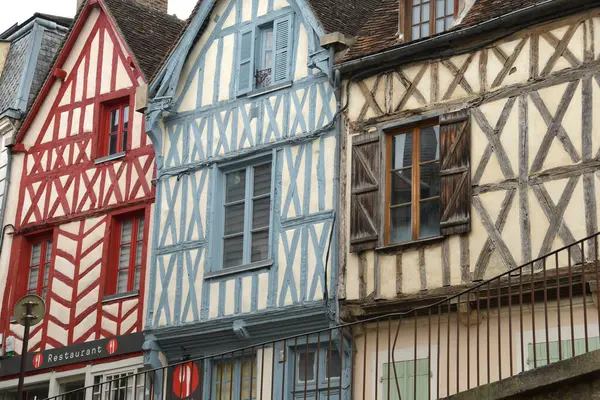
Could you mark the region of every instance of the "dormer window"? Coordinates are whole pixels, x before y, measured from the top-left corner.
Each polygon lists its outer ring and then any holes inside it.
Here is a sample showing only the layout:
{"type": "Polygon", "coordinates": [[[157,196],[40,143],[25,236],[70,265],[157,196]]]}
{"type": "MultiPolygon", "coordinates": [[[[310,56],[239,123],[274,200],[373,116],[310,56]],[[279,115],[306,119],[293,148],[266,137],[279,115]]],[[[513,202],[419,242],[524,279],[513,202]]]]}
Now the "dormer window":
{"type": "Polygon", "coordinates": [[[404,0],[403,4],[404,16],[404,29],[405,41],[418,40],[436,34],[443,32],[451,28],[458,10],[458,0],[404,0]]]}
{"type": "Polygon", "coordinates": [[[293,32],[292,28],[293,14],[288,14],[277,19],[243,29],[238,35],[238,67],[237,94],[242,95],[254,91],[271,88],[289,81],[292,61],[291,42],[293,32]]]}

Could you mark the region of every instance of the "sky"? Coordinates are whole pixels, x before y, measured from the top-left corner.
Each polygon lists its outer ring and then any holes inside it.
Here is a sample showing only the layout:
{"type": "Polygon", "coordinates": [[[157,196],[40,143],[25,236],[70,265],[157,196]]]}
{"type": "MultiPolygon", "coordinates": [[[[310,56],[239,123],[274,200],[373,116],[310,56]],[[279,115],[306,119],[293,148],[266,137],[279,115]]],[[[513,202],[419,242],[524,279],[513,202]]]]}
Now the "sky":
{"type": "MultiPolygon", "coordinates": [[[[69,17],[73,17],[75,13],[77,0],[0,0],[3,3],[1,7],[2,11],[0,14],[0,33],[4,31],[16,23],[20,23],[26,20],[36,12],[39,12],[61,16],[69,17]]],[[[177,15],[180,19],[184,19],[188,17],[197,0],[169,0],[169,13],[177,15]]]]}

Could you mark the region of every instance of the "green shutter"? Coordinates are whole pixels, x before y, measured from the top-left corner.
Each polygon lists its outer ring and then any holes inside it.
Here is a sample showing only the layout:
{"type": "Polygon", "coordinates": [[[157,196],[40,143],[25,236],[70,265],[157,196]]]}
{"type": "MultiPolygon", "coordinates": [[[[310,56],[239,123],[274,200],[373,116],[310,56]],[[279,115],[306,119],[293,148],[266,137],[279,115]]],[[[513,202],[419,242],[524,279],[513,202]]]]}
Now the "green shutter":
{"type": "Polygon", "coordinates": [[[246,30],[242,30],[239,34],[238,68],[238,88],[237,93],[240,95],[248,92],[253,89],[254,67],[254,30],[251,28],[246,30]]]}
{"type": "Polygon", "coordinates": [[[289,79],[290,64],[292,58],[291,54],[292,48],[292,15],[288,15],[274,21],[274,51],[272,77],[272,83],[275,84],[283,82],[289,79]]]}
{"type": "MultiPolygon", "coordinates": [[[[549,361],[552,363],[563,360],[573,357],[573,348],[571,339],[561,340],[560,346],[562,354],[559,353],[559,345],[558,341],[549,342],[548,348],[546,342],[536,343],[535,347],[536,351],[536,363],[533,362],[533,345],[531,342],[528,346],[528,357],[527,362],[530,368],[543,366],[548,364],[547,352],[549,349],[549,361]]],[[[585,337],[580,339],[575,339],[575,355],[578,356],[586,353],[585,337]]],[[[600,337],[595,337],[591,338],[588,338],[588,350],[589,352],[600,349],[600,337]]]]}
{"type": "MultiPolygon", "coordinates": [[[[383,398],[387,400],[415,400],[414,391],[414,360],[395,362],[395,371],[393,365],[385,363],[383,365],[382,388],[383,398]],[[398,393],[398,387],[399,385],[400,393],[398,393]],[[388,385],[389,387],[389,396],[388,393],[388,385]]],[[[429,385],[430,373],[428,367],[428,359],[419,359],[417,362],[417,393],[416,400],[425,400],[429,399],[429,385]]]]}

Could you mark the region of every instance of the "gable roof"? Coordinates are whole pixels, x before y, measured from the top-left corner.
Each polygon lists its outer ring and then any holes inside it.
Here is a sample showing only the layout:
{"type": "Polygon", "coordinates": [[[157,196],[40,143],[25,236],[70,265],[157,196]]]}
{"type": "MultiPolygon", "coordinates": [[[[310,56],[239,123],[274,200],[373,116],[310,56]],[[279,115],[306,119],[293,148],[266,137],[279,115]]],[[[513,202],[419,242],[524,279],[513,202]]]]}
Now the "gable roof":
{"type": "Polygon", "coordinates": [[[185,22],[180,20],[176,17],[156,10],[133,0],[102,0],[126,43],[133,54],[146,80],[150,81],[160,66],[160,61],[166,56],[184,28],[185,22]]]}
{"type": "MultiPolygon", "coordinates": [[[[337,63],[342,63],[378,53],[386,50],[405,47],[429,40],[453,31],[459,31],[497,19],[513,12],[524,11],[542,6],[556,7],[561,3],[568,5],[560,12],[555,12],[553,16],[556,17],[560,14],[576,11],[572,5],[578,1],[562,0],[476,0],[456,26],[441,34],[430,36],[422,40],[405,42],[399,40],[398,35],[399,15],[398,8],[399,0],[380,0],[378,5],[368,18],[363,23],[356,36],[356,40],[349,50],[337,63]]],[[[535,20],[530,17],[528,21],[523,20],[517,23],[530,24],[535,20]]],[[[587,0],[587,4],[598,3],[597,0],[587,0]]],[[[548,18],[548,16],[540,14],[540,18],[548,18]]]]}

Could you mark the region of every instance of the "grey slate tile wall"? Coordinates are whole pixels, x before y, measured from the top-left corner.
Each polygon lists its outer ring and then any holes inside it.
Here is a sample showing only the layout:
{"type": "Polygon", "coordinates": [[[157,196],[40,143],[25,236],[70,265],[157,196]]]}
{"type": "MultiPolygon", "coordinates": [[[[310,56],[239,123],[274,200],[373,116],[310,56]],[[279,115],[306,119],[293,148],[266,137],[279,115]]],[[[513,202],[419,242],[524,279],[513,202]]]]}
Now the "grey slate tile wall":
{"type": "Polygon", "coordinates": [[[45,79],[52,65],[51,65],[57,53],[61,46],[64,36],[56,32],[44,31],[42,39],[37,63],[34,74],[32,85],[30,90],[27,108],[31,107],[31,106],[45,79]]]}
{"type": "Polygon", "coordinates": [[[15,103],[21,78],[24,71],[28,49],[32,35],[30,32],[11,43],[2,75],[0,78],[0,113],[9,108],[14,108],[15,103]]]}

